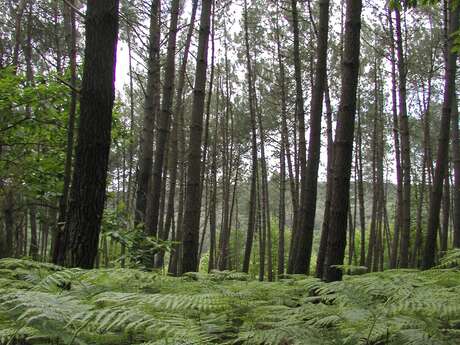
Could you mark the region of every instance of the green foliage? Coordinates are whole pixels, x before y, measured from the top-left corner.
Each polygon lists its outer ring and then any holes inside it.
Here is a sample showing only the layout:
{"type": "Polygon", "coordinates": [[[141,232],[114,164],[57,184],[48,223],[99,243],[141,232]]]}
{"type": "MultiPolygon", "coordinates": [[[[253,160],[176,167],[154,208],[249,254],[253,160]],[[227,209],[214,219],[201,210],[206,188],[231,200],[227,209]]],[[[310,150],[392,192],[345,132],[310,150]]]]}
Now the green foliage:
{"type": "Polygon", "coordinates": [[[460,273],[455,265],[459,256],[458,250],[445,254],[442,265],[450,267],[422,272],[414,270],[395,270],[358,276],[346,276],[345,281],[327,284],[316,279],[303,276],[290,276],[278,282],[270,283],[251,280],[247,274],[233,272],[189,273],[180,278],[168,277],[161,274],[130,269],[103,269],[93,270],[65,269],[52,265],[14,259],[0,260],[0,269],[4,278],[0,281],[0,344],[149,344],[255,344],[259,345],[312,344],[336,345],[377,344],[458,344],[460,321],[460,273]]]}
{"type": "Polygon", "coordinates": [[[67,87],[55,81],[55,75],[36,75],[33,85],[28,83],[24,75],[16,75],[12,68],[0,69],[0,112],[2,156],[0,160],[1,178],[7,181],[10,188],[15,188],[16,194],[19,188],[26,196],[37,197],[43,200],[52,200],[61,193],[65,152],[68,99],[68,91],[67,87]]]}

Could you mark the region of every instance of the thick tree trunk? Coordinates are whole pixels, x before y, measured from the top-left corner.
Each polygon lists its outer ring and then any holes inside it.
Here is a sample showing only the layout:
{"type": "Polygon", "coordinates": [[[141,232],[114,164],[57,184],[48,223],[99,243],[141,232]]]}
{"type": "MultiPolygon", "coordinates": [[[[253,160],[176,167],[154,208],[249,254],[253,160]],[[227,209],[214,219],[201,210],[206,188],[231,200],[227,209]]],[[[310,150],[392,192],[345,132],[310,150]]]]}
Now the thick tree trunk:
{"type": "Polygon", "coordinates": [[[203,127],[203,120],[205,93],[207,64],[208,43],[210,30],[210,21],[212,4],[212,0],[203,0],[200,22],[200,29],[197,54],[197,60],[193,98],[192,114],[190,128],[190,138],[187,175],[187,188],[184,215],[182,228],[183,238],[183,250],[182,273],[198,270],[198,255],[199,233],[201,202],[200,197],[201,157],[201,146],[203,127]]]}
{"type": "Polygon", "coordinates": [[[115,60],[118,29],[118,0],[108,0],[103,3],[95,0],[89,0],[87,5],[86,20],[86,43],[80,109],[78,140],[76,151],[69,209],[66,225],[70,238],[67,265],[85,268],[92,268],[97,254],[100,228],[106,193],[106,186],[108,162],[111,139],[112,110],[114,101],[115,60]]]}
{"type": "Polygon", "coordinates": [[[443,183],[448,167],[448,160],[451,116],[453,103],[455,96],[455,77],[457,66],[456,61],[457,57],[457,53],[452,50],[454,45],[452,34],[458,30],[459,24],[460,7],[455,5],[455,1],[449,1],[450,11],[451,11],[448,41],[448,46],[444,85],[444,96],[438,145],[438,149],[432,190],[431,195],[426,239],[422,265],[424,269],[432,268],[435,264],[437,229],[439,228],[440,218],[440,211],[443,187],[443,183]]]}
{"type": "Polygon", "coordinates": [[[334,265],[343,265],[346,243],[347,215],[349,203],[349,195],[355,118],[356,106],[356,94],[358,82],[362,1],[358,0],[347,0],[345,27],[341,93],[334,150],[334,175],[331,208],[331,214],[326,263],[326,268],[324,279],[329,282],[342,279],[342,271],[334,265]]]}

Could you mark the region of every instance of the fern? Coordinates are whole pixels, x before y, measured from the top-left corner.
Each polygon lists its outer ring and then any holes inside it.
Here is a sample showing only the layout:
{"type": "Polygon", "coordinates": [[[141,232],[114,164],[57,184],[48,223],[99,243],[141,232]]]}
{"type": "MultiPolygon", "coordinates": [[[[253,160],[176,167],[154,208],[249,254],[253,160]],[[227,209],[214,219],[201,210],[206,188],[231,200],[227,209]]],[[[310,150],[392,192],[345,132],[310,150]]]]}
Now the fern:
{"type": "Polygon", "coordinates": [[[453,253],[445,255],[447,266],[423,272],[412,270],[397,270],[345,277],[344,281],[327,284],[317,279],[299,275],[287,276],[278,282],[271,283],[254,281],[244,274],[230,271],[192,274],[179,278],[170,277],[153,272],[144,272],[132,269],[108,269],[90,270],[64,269],[57,266],[13,259],[0,260],[0,272],[4,273],[0,281],[0,345],[26,344],[98,344],[102,345],[209,344],[285,345],[304,344],[347,345],[459,344],[460,334],[460,272],[452,264],[453,253]]]}

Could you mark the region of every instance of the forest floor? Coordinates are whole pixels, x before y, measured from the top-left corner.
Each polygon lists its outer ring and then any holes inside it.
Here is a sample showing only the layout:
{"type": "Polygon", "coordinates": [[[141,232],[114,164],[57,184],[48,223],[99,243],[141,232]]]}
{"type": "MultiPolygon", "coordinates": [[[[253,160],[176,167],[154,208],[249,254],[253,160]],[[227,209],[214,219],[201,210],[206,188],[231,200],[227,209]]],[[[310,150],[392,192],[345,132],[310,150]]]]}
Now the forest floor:
{"type": "Polygon", "coordinates": [[[162,274],[129,269],[98,269],[92,270],[66,269],[49,264],[17,259],[1,259],[0,264],[0,345],[29,344],[108,344],[112,345],[145,344],[262,344],[288,345],[293,344],[460,344],[460,271],[456,268],[440,268],[422,272],[414,270],[395,270],[347,277],[341,282],[326,284],[316,279],[304,276],[292,276],[274,283],[256,281],[241,273],[223,272],[187,274],[179,278],[169,277],[162,274]]]}

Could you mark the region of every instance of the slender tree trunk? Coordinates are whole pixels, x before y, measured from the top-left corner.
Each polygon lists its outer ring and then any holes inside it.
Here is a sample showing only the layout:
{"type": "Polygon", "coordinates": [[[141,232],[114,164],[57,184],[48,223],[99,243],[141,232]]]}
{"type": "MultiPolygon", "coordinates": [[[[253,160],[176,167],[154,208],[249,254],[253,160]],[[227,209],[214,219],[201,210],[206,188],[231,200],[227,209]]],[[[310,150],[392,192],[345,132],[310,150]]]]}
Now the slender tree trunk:
{"type": "Polygon", "coordinates": [[[416,233],[414,245],[412,254],[411,259],[411,267],[415,268],[419,266],[419,261],[420,249],[422,245],[422,228],[423,208],[425,196],[426,180],[426,174],[427,156],[425,151],[423,158],[422,177],[419,190],[419,198],[417,207],[416,226],[416,233]]]}
{"type": "MultiPolygon", "coordinates": [[[[76,90],[77,88],[77,37],[76,18],[75,10],[66,4],[64,7],[64,18],[65,36],[69,59],[70,79],[70,84],[72,85],[67,128],[67,133],[66,154],[64,170],[63,193],[59,201],[59,214],[58,218],[57,231],[54,239],[52,259],[53,263],[61,265],[64,264],[67,245],[68,234],[64,233],[70,187],[72,168],[72,160],[74,144],[75,121],[78,95],[76,90]]],[[[75,0],[69,0],[70,5],[75,5],[75,0]]]]}
{"type": "MultiPolygon", "coordinates": [[[[291,149],[289,141],[289,134],[287,122],[287,95],[285,69],[282,54],[279,22],[279,18],[277,17],[276,26],[276,34],[277,54],[279,74],[278,76],[281,95],[281,120],[282,144],[284,148],[284,152],[286,159],[289,178],[293,216],[291,234],[295,234],[296,225],[298,222],[298,196],[296,184],[296,179],[293,171],[291,153],[291,149]]],[[[279,5],[277,1],[277,16],[279,15],[279,5]]],[[[291,246],[292,244],[292,237],[291,239],[291,246]]]]}
{"type": "Polygon", "coordinates": [[[16,69],[19,65],[19,59],[20,47],[22,39],[22,21],[23,15],[29,0],[20,0],[16,8],[15,26],[14,37],[14,44],[13,51],[12,64],[16,69]]]}
{"type": "MultiPolygon", "coordinates": [[[[166,209],[166,214],[163,227],[159,235],[159,238],[164,241],[168,239],[174,216],[174,207],[176,186],[177,174],[177,121],[178,120],[174,119],[173,127],[170,140],[170,151],[168,160],[169,178],[169,182],[168,199],[166,209]]],[[[164,263],[164,257],[165,253],[164,251],[160,251],[155,258],[155,268],[159,268],[163,267],[164,263]]]]}
{"type": "Polygon", "coordinates": [[[296,87],[296,117],[297,121],[299,138],[298,139],[298,161],[300,172],[300,199],[297,223],[295,227],[294,226],[295,231],[292,236],[288,266],[288,273],[293,273],[295,264],[299,250],[301,231],[301,219],[303,218],[303,214],[306,212],[304,200],[306,200],[306,150],[305,127],[305,118],[304,103],[302,81],[302,70],[300,56],[299,22],[297,4],[297,0],[291,0],[292,26],[293,30],[294,42],[293,58],[294,58],[294,71],[296,87]]]}
{"type": "Polygon", "coordinates": [[[4,221],[5,241],[4,251],[1,256],[4,257],[12,257],[14,252],[14,203],[15,205],[13,193],[9,188],[6,192],[3,202],[3,217],[4,221]]]}
{"type": "Polygon", "coordinates": [[[407,269],[409,261],[410,234],[411,214],[411,168],[410,145],[410,141],[409,124],[407,112],[406,79],[407,70],[405,61],[401,23],[401,14],[399,9],[396,5],[395,9],[396,49],[397,54],[399,81],[399,127],[401,139],[401,157],[403,185],[402,193],[401,216],[400,230],[401,234],[400,239],[400,259],[399,266],[407,269]]]}
{"type": "Polygon", "coordinates": [[[326,259],[326,268],[324,279],[329,282],[342,279],[342,271],[334,266],[343,264],[346,242],[347,214],[349,203],[349,191],[351,170],[356,104],[356,95],[358,82],[362,1],[360,0],[347,0],[342,73],[342,84],[334,151],[334,174],[333,191],[331,205],[331,216],[326,259]]]}
{"type": "MultiPolygon", "coordinates": [[[[163,236],[165,216],[165,210],[167,202],[166,203],[167,187],[168,173],[169,161],[169,157],[170,157],[167,153],[164,158],[164,164],[161,185],[161,193],[160,200],[159,217],[157,231],[157,236],[158,238],[162,238],[163,236]]],[[[168,138],[168,142],[170,142],[170,138],[168,138]]]]}
{"type": "Polygon", "coordinates": [[[453,222],[454,226],[453,237],[453,244],[454,248],[460,248],[460,147],[459,124],[458,126],[459,120],[457,99],[456,95],[454,95],[452,112],[451,117],[452,115],[452,151],[454,171],[454,181],[452,195],[453,193],[453,222]]]}
{"type": "Polygon", "coordinates": [[[170,21],[166,62],[166,67],[164,79],[161,109],[158,120],[155,155],[150,189],[151,189],[150,211],[149,218],[147,222],[150,226],[145,230],[152,235],[157,235],[158,231],[160,206],[162,191],[162,174],[164,169],[166,146],[168,141],[170,126],[170,121],[172,114],[172,105],[174,90],[175,66],[176,41],[180,0],[173,0],[171,4],[171,12],[170,21]]]}
{"type": "MultiPolygon", "coordinates": [[[[321,236],[317,259],[315,276],[319,278],[322,278],[324,271],[324,267],[326,256],[327,245],[329,230],[330,211],[332,192],[333,174],[334,150],[332,116],[332,109],[329,92],[329,88],[326,84],[325,98],[326,102],[326,112],[327,134],[327,166],[326,189],[326,197],[325,202],[321,236]]],[[[358,117],[358,125],[359,123],[359,115],[358,117]]]]}
{"type": "Polygon", "coordinates": [[[318,169],[319,167],[321,143],[321,123],[323,107],[323,97],[326,84],[327,70],[327,59],[329,16],[329,0],[319,0],[320,15],[317,50],[316,54],[317,56],[314,85],[312,89],[311,106],[310,126],[309,131],[308,158],[305,175],[305,188],[301,202],[302,207],[300,224],[302,225],[298,230],[298,246],[293,268],[293,273],[309,273],[315,220],[317,192],[318,169]]]}
{"type": "MultiPolygon", "coordinates": [[[[194,31],[194,27],[198,3],[198,0],[193,0],[191,17],[185,43],[183,55],[178,77],[174,115],[175,116],[173,126],[176,125],[177,136],[177,140],[175,148],[177,151],[177,157],[175,163],[173,160],[172,164],[175,168],[177,176],[175,178],[179,177],[178,213],[176,230],[174,240],[180,242],[183,210],[184,190],[184,157],[185,145],[184,140],[183,96],[185,84],[186,72],[192,36],[194,31]]],[[[175,245],[171,254],[169,266],[169,273],[176,275],[178,270],[178,263],[181,253],[181,245],[175,245]]]]}
{"type": "Polygon", "coordinates": [[[217,204],[217,139],[217,120],[216,125],[214,133],[213,144],[213,153],[211,165],[211,181],[210,204],[209,209],[210,215],[209,219],[210,231],[210,252],[209,259],[208,272],[209,272],[216,268],[216,229],[217,227],[216,222],[217,216],[216,212],[217,204]]]}
{"type": "MultiPolygon", "coordinates": [[[[260,141],[259,145],[260,149],[260,168],[261,172],[260,191],[260,198],[262,218],[262,229],[266,242],[264,239],[264,254],[267,249],[267,269],[268,273],[267,277],[269,282],[273,280],[273,275],[271,241],[270,207],[269,204],[268,181],[267,162],[265,152],[265,132],[262,120],[262,112],[257,103],[257,99],[256,97],[257,121],[260,141]]],[[[257,75],[257,71],[255,71],[255,75],[257,75]]]]}
{"type": "Polygon", "coordinates": [[[357,150],[358,158],[357,167],[358,183],[357,187],[358,191],[359,207],[360,229],[360,265],[363,266],[365,265],[366,255],[365,247],[366,233],[365,214],[364,193],[363,171],[362,144],[362,136],[361,115],[359,101],[359,95],[358,97],[357,122],[357,150]]]}
{"type": "Polygon", "coordinates": [[[253,241],[257,219],[257,192],[258,170],[258,159],[257,155],[258,151],[257,144],[256,116],[255,101],[255,91],[253,83],[253,78],[252,65],[250,53],[248,21],[248,11],[247,0],[244,0],[244,11],[243,15],[244,19],[244,33],[246,61],[246,67],[248,91],[248,96],[250,116],[251,126],[251,135],[252,167],[250,193],[249,214],[246,243],[243,262],[243,272],[248,273],[251,255],[253,241]]]}
{"type": "Polygon", "coordinates": [[[439,137],[438,148],[435,171],[431,196],[426,239],[422,267],[426,269],[433,267],[435,263],[437,229],[439,228],[439,223],[443,184],[448,166],[448,159],[450,132],[450,125],[452,108],[455,92],[455,81],[457,53],[452,50],[454,44],[452,34],[458,30],[459,22],[460,7],[456,5],[454,1],[449,1],[450,11],[451,11],[448,43],[447,62],[445,73],[444,96],[439,137]]]}
{"type": "Polygon", "coordinates": [[[195,77],[195,84],[193,98],[192,114],[190,128],[190,139],[188,160],[187,181],[187,189],[184,214],[184,218],[182,227],[183,239],[183,251],[182,272],[196,271],[198,268],[198,254],[200,215],[201,203],[200,197],[201,157],[201,146],[203,127],[203,120],[205,93],[207,64],[208,42],[210,30],[210,21],[212,4],[212,0],[203,0],[200,22],[200,29],[197,56],[197,63],[195,77]]]}
{"type": "Polygon", "coordinates": [[[108,162],[111,138],[112,111],[114,100],[115,58],[118,29],[118,0],[108,0],[103,3],[95,0],[89,0],[87,5],[86,20],[86,41],[82,88],[81,93],[78,139],[74,168],[69,209],[66,225],[70,238],[67,264],[84,268],[92,268],[97,254],[100,228],[106,193],[106,186],[108,162]]]}
{"type": "Polygon", "coordinates": [[[441,241],[440,242],[440,249],[442,253],[446,253],[448,246],[448,239],[450,211],[450,183],[449,174],[447,171],[445,178],[444,184],[444,188],[442,200],[442,223],[440,237],[441,241]]]}
{"type": "Polygon", "coordinates": [[[265,264],[266,242],[266,228],[263,223],[263,219],[264,215],[262,208],[261,199],[262,198],[261,183],[260,178],[258,178],[257,183],[257,224],[259,239],[259,281],[264,281],[265,275],[265,264]]]}
{"type": "Polygon", "coordinates": [[[135,212],[135,225],[145,225],[146,221],[147,203],[152,171],[153,161],[153,149],[155,121],[157,113],[160,89],[160,63],[159,59],[160,43],[160,30],[159,23],[160,1],[156,0],[152,0],[150,11],[150,23],[149,44],[147,74],[147,80],[146,93],[144,101],[144,108],[142,129],[140,137],[140,144],[139,167],[137,186],[135,212]]]}
{"type": "Polygon", "coordinates": [[[391,54],[391,73],[392,87],[391,91],[392,101],[393,135],[395,155],[396,179],[397,186],[394,225],[394,233],[391,252],[390,263],[390,268],[396,268],[398,260],[398,252],[400,236],[400,230],[402,223],[403,199],[403,185],[401,164],[400,135],[399,123],[397,109],[398,105],[397,100],[396,62],[396,57],[394,37],[393,19],[391,10],[389,9],[388,13],[389,21],[390,44],[391,54]]]}
{"type": "Polygon", "coordinates": [[[38,260],[38,255],[39,249],[37,235],[38,232],[37,227],[37,219],[36,210],[35,206],[31,206],[29,209],[30,223],[31,234],[31,238],[29,252],[29,256],[34,260],[38,260]]]}
{"type": "MultiPolygon", "coordinates": [[[[203,143],[202,155],[201,170],[201,175],[200,179],[201,183],[200,198],[202,198],[204,187],[205,175],[207,163],[208,150],[209,142],[209,128],[211,111],[211,107],[213,92],[214,81],[215,67],[215,14],[215,2],[213,2],[211,12],[211,29],[210,33],[211,51],[211,62],[210,69],[209,86],[208,93],[206,101],[206,106],[205,125],[203,143]]],[[[219,93],[217,89],[217,98],[219,97],[219,93]]]]}
{"type": "Polygon", "coordinates": [[[280,164],[279,187],[279,194],[278,225],[279,229],[278,236],[278,261],[277,272],[278,276],[284,275],[285,271],[285,235],[286,213],[285,203],[286,195],[286,177],[285,146],[285,142],[284,133],[282,133],[280,148],[280,164]]]}
{"type": "Polygon", "coordinates": [[[132,44],[131,29],[127,29],[128,51],[128,57],[129,79],[129,95],[130,105],[129,103],[130,111],[130,123],[129,132],[130,138],[128,150],[128,184],[125,199],[126,208],[129,214],[131,214],[133,199],[132,191],[133,187],[134,152],[137,147],[136,142],[134,138],[135,115],[134,84],[134,75],[132,60],[133,62],[132,53],[132,44]]]}

